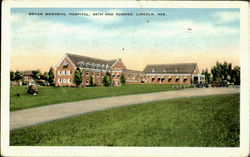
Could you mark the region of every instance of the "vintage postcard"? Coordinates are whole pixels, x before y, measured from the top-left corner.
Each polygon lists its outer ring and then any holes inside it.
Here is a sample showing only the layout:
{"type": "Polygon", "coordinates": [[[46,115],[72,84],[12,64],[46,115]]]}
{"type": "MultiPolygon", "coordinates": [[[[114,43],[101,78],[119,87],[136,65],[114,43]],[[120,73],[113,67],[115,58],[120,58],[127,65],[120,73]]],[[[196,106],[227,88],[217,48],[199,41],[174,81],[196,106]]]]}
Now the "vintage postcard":
{"type": "Polygon", "coordinates": [[[249,152],[249,79],[248,26],[248,4],[243,2],[180,2],[146,1],[100,1],[96,2],[84,1],[41,2],[31,1],[4,1],[3,6],[2,51],[1,100],[2,156],[145,156],[247,156],[249,152]]]}

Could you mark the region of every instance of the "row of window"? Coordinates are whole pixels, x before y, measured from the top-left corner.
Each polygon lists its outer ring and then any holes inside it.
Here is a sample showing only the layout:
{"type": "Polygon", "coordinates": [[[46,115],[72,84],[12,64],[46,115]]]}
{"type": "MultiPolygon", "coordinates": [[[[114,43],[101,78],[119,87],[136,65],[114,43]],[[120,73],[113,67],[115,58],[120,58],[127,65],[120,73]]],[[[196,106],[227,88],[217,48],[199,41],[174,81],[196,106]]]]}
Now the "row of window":
{"type": "Polygon", "coordinates": [[[61,83],[71,83],[71,79],[69,78],[70,79],[63,78],[65,79],[59,78],[58,77],[58,81],[59,85],[61,83]]]}
{"type": "Polygon", "coordinates": [[[70,70],[64,70],[60,71],[59,69],[58,74],[59,76],[64,75],[71,75],[72,73],[72,71],[70,70]]]}
{"type": "Polygon", "coordinates": [[[89,68],[100,69],[100,68],[104,70],[106,69],[107,71],[109,69],[109,65],[107,65],[101,64],[103,65],[92,63],[92,64],[89,62],[85,63],[84,61],[79,61],[77,64],[81,67],[89,68]]]}
{"type": "MultiPolygon", "coordinates": [[[[152,78],[151,80],[152,82],[156,80],[158,82],[162,82],[166,79],[164,78],[157,78],[159,79],[152,78]]],[[[167,80],[168,82],[172,82],[174,80],[172,78],[168,78],[167,80]]],[[[180,80],[181,79],[177,78],[176,77],[175,82],[180,82],[180,80]]],[[[187,82],[188,80],[189,79],[185,78],[184,77],[183,82],[187,82]]]]}

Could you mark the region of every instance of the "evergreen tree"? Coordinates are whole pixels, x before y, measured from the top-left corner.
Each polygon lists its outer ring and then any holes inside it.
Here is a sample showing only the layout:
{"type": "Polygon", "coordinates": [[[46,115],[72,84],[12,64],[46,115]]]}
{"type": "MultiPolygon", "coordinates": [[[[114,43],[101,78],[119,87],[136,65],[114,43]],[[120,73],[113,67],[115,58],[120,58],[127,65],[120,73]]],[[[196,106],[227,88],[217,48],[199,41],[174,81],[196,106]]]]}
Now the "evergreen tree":
{"type": "Polygon", "coordinates": [[[82,83],[82,72],[80,68],[78,66],[75,71],[74,76],[73,82],[78,86],[82,83]]]}
{"type": "Polygon", "coordinates": [[[125,76],[122,74],[120,78],[120,80],[121,84],[125,84],[126,80],[125,76]]]}
{"type": "Polygon", "coordinates": [[[10,74],[10,79],[11,81],[15,81],[15,72],[11,71],[10,74]]]}
{"type": "Polygon", "coordinates": [[[51,86],[55,85],[54,84],[54,69],[51,67],[48,73],[49,76],[48,81],[51,86]]]}
{"type": "Polygon", "coordinates": [[[111,77],[109,73],[106,73],[103,79],[103,85],[106,86],[111,86],[111,82],[112,83],[111,77]]]}
{"type": "Polygon", "coordinates": [[[94,86],[94,78],[95,77],[91,76],[90,81],[90,86],[94,86]]]}

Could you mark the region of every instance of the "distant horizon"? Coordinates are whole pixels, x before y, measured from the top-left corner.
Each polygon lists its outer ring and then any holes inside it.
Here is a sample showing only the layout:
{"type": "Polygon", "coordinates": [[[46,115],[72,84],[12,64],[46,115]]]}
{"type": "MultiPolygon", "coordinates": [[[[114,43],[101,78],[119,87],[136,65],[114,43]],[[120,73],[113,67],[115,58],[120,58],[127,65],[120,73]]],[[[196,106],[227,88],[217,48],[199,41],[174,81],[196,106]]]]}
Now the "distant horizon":
{"type": "Polygon", "coordinates": [[[233,66],[240,65],[240,9],[230,8],[128,8],[11,8],[11,61],[10,69],[14,71],[19,70],[19,71],[40,69],[41,72],[48,71],[51,66],[55,66],[62,56],[66,53],[70,53],[104,59],[114,59],[121,58],[128,69],[138,70],[142,71],[147,64],[197,63],[200,70],[207,68],[210,69],[217,61],[222,62],[226,61],[231,62],[233,66]],[[60,15],[45,15],[48,13],[60,13],[60,15]],[[155,14],[153,15],[138,15],[141,13],[155,14]],[[120,13],[128,13],[122,17],[120,13]]]}

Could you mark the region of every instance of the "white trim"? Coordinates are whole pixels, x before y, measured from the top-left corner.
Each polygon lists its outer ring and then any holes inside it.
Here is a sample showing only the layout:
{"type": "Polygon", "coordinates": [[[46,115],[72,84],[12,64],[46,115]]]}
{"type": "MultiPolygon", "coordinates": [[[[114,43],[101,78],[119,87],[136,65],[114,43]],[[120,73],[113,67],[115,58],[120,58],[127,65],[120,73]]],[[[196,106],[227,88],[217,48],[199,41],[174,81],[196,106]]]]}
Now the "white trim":
{"type": "Polygon", "coordinates": [[[107,70],[96,69],[88,68],[84,68],[80,67],[81,70],[85,70],[99,72],[107,72],[107,70]]]}
{"type": "Polygon", "coordinates": [[[134,80],[136,81],[129,80],[124,81],[128,83],[131,82],[136,83],[140,83],[142,81],[138,81],[134,80]]]}
{"type": "Polygon", "coordinates": [[[71,64],[72,64],[75,69],[76,67],[69,57],[67,56],[69,55],[65,54],[64,55],[59,61],[56,65],[56,69],[57,69],[61,62],[66,58],[68,59],[71,64]]]}
{"type": "Polygon", "coordinates": [[[112,68],[120,59],[119,58],[114,62],[116,63],[112,64],[110,68],[112,68]]]}
{"type": "Polygon", "coordinates": [[[151,76],[159,75],[168,76],[190,76],[193,74],[159,74],[155,73],[153,74],[149,73],[144,75],[151,76]]]}

